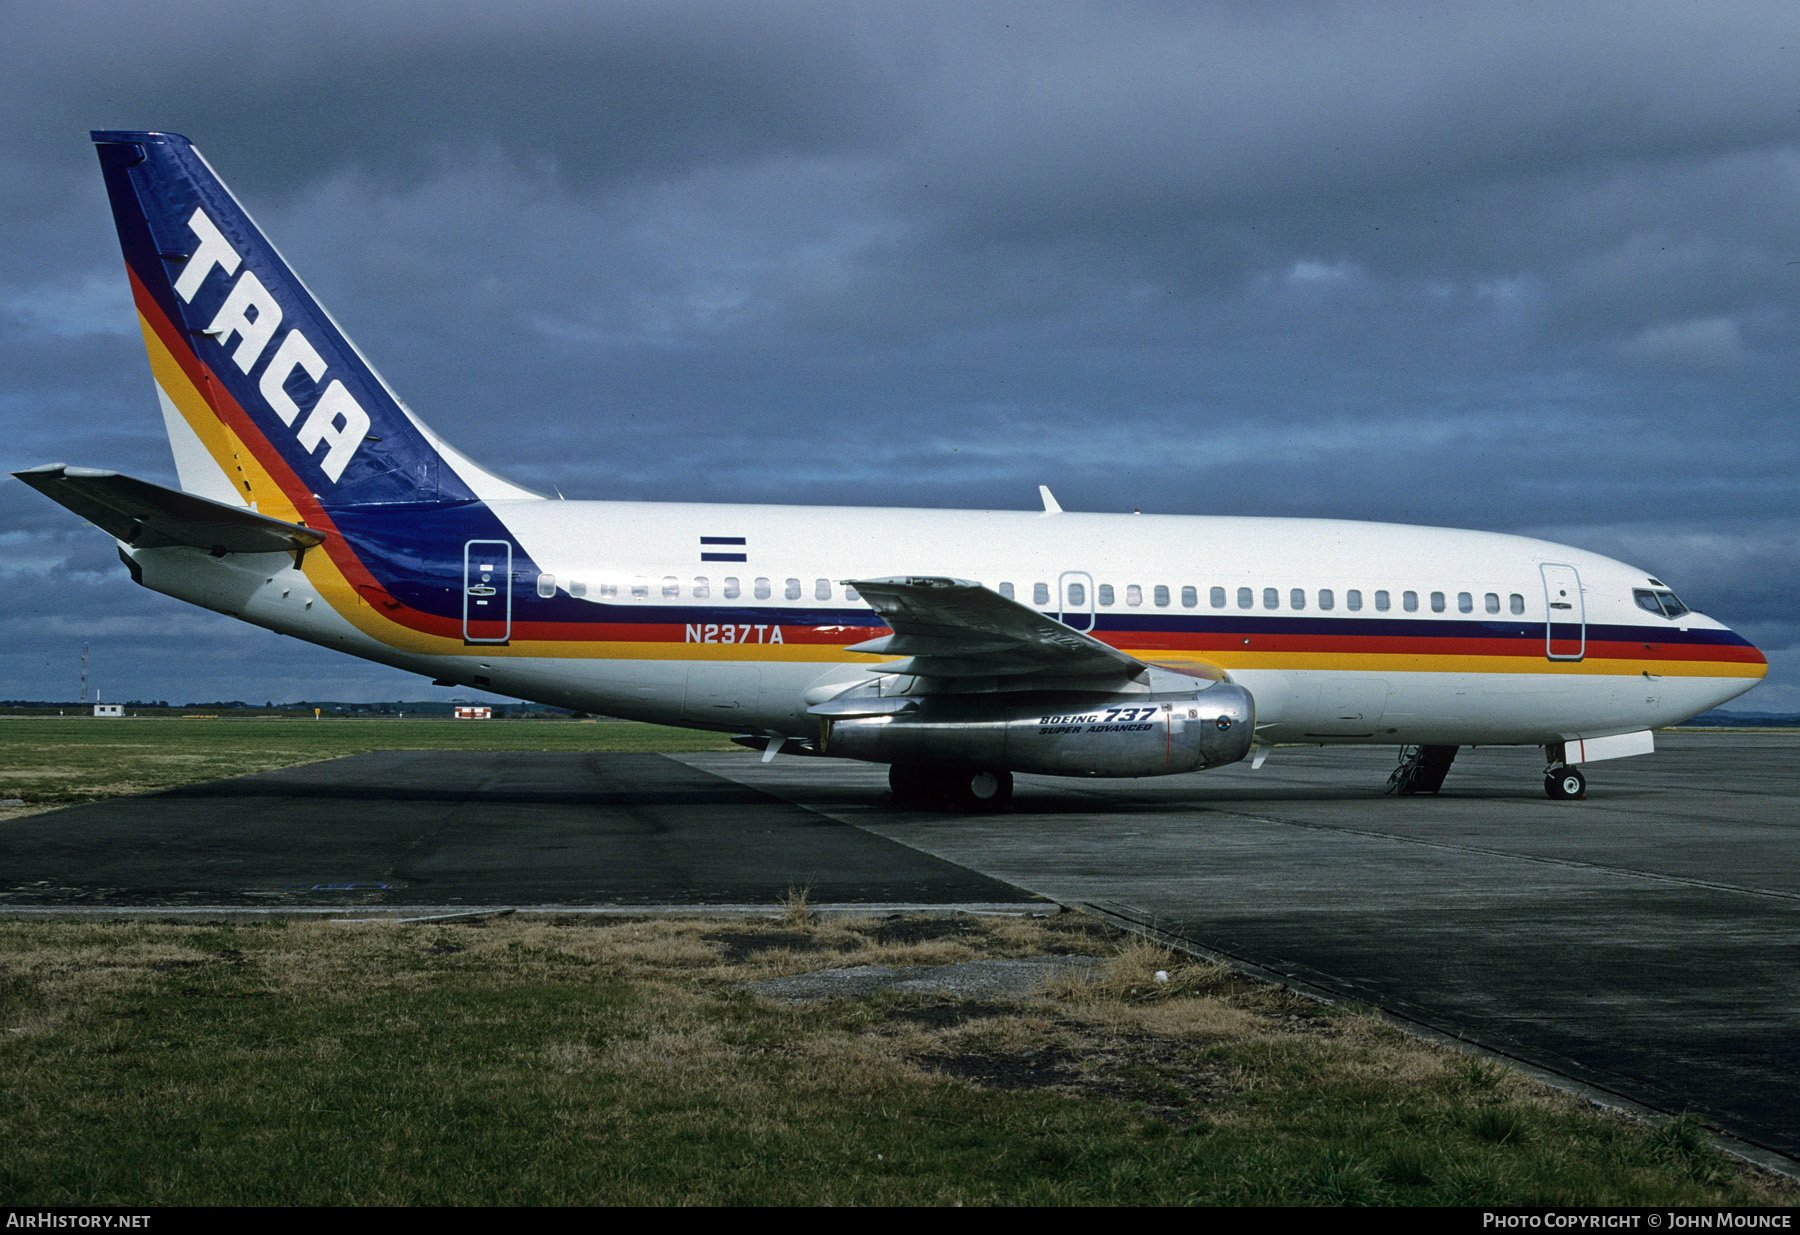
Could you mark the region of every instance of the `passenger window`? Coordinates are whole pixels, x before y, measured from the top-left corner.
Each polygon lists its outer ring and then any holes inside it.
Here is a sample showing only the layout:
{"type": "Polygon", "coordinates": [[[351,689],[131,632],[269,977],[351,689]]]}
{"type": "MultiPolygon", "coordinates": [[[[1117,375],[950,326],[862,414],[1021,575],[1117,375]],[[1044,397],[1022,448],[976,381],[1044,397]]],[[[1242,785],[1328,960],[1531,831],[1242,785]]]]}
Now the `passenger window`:
{"type": "Polygon", "coordinates": [[[662,595],[666,598],[675,598],[679,596],[679,583],[677,577],[669,576],[663,578],[662,589],[662,595]]]}
{"type": "Polygon", "coordinates": [[[1010,600],[1015,599],[1015,591],[1012,582],[1001,582],[998,586],[999,594],[1004,598],[1010,600]]]}
{"type": "Polygon", "coordinates": [[[738,577],[725,577],[723,581],[723,596],[727,599],[737,599],[740,594],[740,583],[738,577]]]}
{"type": "Polygon", "coordinates": [[[1525,612],[1525,604],[1523,596],[1515,593],[1510,595],[1509,599],[1510,605],[1510,612],[1515,615],[1523,615],[1525,612]]]}
{"type": "Polygon", "coordinates": [[[1457,604],[1459,612],[1464,613],[1471,613],[1473,610],[1473,602],[1472,595],[1467,592],[1462,592],[1458,594],[1457,604]]]}
{"type": "Polygon", "coordinates": [[[1170,602],[1170,591],[1166,585],[1156,585],[1153,591],[1153,603],[1158,607],[1167,607],[1170,602]]]}
{"type": "Polygon", "coordinates": [[[1391,611],[1391,601],[1390,594],[1384,590],[1377,590],[1374,595],[1374,606],[1376,611],[1383,612],[1391,611]]]}
{"type": "Polygon", "coordinates": [[[1418,609],[1418,596],[1416,592],[1410,591],[1405,591],[1402,596],[1403,608],[1406,612],[1416,612],[1418,609]]]}
{"type": "Polygon", "coordinates": [[[1209,599],[1211,607],[1215,609],[1222,609],[1226,607],[1226,590],[1222,587],[1214,587],[1210,588],[1209,599]]]}
{"type": "Polygon", "coordinates": [[[1306,594],[1303,589],[1295,588],[1290,591],[1290,607],[1297,611],[1306,609],[1306,594]]]}
{"type": "Polygon", "coordinates": [[[1270,587],[1263,589],[1263,607],[1267,610],[1275,610],[1279,608],[1279,592],[1277,588],[1270,587]]]}
{"type": "Polygon", "coordinates": [[[784,593],[784,599],[795,600],[800,598],[802,593],[802,586],[799,579],[790,577],[785,580],[784,593]]]}
{"type": "Polygon", "coordinates": [[[1318,608],[1323,611],[1329,611],[1333,609],[1335,604],[1335,597],[1332,589],[1320,589],[1318,596],[1318,608]]]}
{"type": "Polygon", "coordinates": [[[1067,603],[1072,608],[1080,608],[1085,606],[1087,602],[1085,586],[1078,582],[1071,582],[1066,586],[1067,603]]]}
{"type": "Polygon", "coordinates": [[[821,578],[816,580],[815,587],[815,599],[822,601],[831,600],[831,585],[828,579],[821,578]]]}
{"type": "Polygon", "coordinates": [[[1363,596],[1360,590],[1352,589],[1346,592],[1346,608],[1351,611],[1360,611],[1363,607],[1363,596]]]}
{"type": "Polygon", "coordinates": [[[1143,599],[1141,585],[1128,585],[1126,589],[1126,604],[1133,607],[1141,606],[1143,599]]]}
{"type": "Polygon", "coordinates": [[[1040,607],[1048,606],[1050,602],[1049,588],[1047,583],[1039,582],[1033,584],[1033,604],[1040,607]]]}
{"type": "Polygon", "coordinates": [[[1181,602],[1183,607],[1190,609],[1197,607],[1198,603],[1197,589],[1193,586],[1183,586],[1181,593],[1181,602]]]}
{"type": "Polygon", "coordinates": [[[1486,611],[1490,614],[1498,614],[1501,610],[1499,595],[1492,593],[1487,593],[1484,597],[1484,603],[1486,611]]]}
{"type": "Polygon", "coordinates": [[[845,597],[846,601],[855,602],[860,600],[860,596],[856,588],[846,584],[845,591],[845,597]]]}
{"type": "Polygon", "coordinates": [[[554,575],[542,572],[537,579],[537,594],[540,598],[547,599],[554,597],[557,589],[554,575]]]}
{"type": "Polygon", "coordinates": [[[693,594],[696,599],[707,599],[710,595],[710,583],[708,577],[696,577],[694,581],[693,594]]]}
{"type": "Polygon", "coordinates": [[[600,585],[600,594],[602,598],[607,599],[617,598],[618,594],[618,584],[613,582],[605,582],[600,585]]]}
{"type": "Polygon", "coordinates": [[[1111,607],[1115,602],[1114,586],[1108,584],[1102,584],[1097,586],[1098,603],[1104,607],[1111,607]]]}
{"type": "Polygon", "coordinates": [[[771,583],[767,577],[758,577],[753,581],[754,599],[768,599],[771,595],[771,583]]]}
{"type": "Polygon", "coordinates": [[[647,578],[638,577],[633,580],[631,587],[631,596],[636,599],[643,599],[648,597],[649,591],[649,582],[647,578]]]}
{"type": "Polygon", "coordinates": [[[586,595],[587,591],[586,583],[575,581],[570,583],[570,594],[574,597],[583,599],[586,595]]]}
{"type": "Polygon", "coordinates": [[[1446,599],[1444,593],[1435,591],[1430,594],[1431,608],[1434,613],[1440,613],[1445,611],[1446,607],[1446,599]]]}
{"type": "Polygon", "coordinates": [[[1254,604],[1253,597],[1253,590],[1248,587],[1239,587],[1237,591],[1237,604],[1239,609],[1246,610],[1252,609],[1254,604]]]}

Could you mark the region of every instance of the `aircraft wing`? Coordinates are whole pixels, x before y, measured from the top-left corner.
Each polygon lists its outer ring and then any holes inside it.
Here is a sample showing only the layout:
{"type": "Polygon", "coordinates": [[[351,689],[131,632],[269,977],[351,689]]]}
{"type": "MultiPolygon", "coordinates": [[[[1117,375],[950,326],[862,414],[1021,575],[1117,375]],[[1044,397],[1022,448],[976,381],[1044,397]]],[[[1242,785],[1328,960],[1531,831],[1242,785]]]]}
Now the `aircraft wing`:
{"type": "Polygon", "coordinates": [[[875,673],[944,677],[1039,675],[1053,677],[1094,677],[1133,678],[1147,672],[1148,665],[1090,636],[974,582],[954,578],[912,576],[849,581],[895,633],[851,646],[847,651],[901,656],[906,659],[871,667],[875,673]]]}
{"type": "Polygon", "coordinates": [[[216,553],[303,550],[323,543],[327,533],[109,471],[50,464],[13,473],[19,479],[115,537],[139,549],[189,545],[216,553]]]}

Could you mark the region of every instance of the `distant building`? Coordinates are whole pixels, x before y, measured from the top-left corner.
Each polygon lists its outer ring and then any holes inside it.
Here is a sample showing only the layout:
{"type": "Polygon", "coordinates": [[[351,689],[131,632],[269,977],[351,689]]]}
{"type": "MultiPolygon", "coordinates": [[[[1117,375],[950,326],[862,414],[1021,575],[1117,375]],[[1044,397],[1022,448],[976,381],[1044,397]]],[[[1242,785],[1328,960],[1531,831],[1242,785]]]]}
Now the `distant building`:
{"type": "Polygon", "coordinates": [[[492,718],[492,708],[488,706],[457,706],[454,711],[454,717],[458,719],[479,720],[488,720],[492,718]]]}
{"type": "Polygon", "coordinates": [[[93,708],[93,716],[98,717],[124,717],[123,704],[112,704],[96,703],[93,708]]]}

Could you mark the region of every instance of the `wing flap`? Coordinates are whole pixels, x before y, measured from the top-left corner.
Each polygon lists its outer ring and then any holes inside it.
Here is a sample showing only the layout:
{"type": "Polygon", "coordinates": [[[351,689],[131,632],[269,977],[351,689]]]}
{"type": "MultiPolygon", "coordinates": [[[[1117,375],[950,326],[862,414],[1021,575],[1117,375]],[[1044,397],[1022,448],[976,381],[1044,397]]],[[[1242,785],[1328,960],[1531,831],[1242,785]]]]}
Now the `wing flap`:
{"type": "Polygon", "coordinates": [[[1010,676],[1098,677],[1135,678],[1146,671],[1147,665],[1090,636],[974,582],[946,577],[910,576],[849,581],[895,633],[852,646],[851,651],[902,656],[907,659],[871,667],[875,673],[943,677],[1010,676]]]}
{"type": "Polygon", "coordinates": [[[109,471],[50,464],[13,473],[18,479],[134,548],[189,546],[220,553],[302,550],[319,545],[327,538],[324,532],[109,471]]]}

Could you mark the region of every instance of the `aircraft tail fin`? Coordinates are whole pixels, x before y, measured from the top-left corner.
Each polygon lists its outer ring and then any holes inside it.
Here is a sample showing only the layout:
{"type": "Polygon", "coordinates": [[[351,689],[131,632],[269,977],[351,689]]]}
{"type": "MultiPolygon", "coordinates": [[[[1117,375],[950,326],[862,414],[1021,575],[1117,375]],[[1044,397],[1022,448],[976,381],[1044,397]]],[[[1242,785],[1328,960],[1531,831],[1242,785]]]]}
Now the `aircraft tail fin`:
{"type": "Polygon", "coordinates": [[[531,498],[538,497],[481,469],[444,443],[399,400],[299,279],[188,140],[172,133],[98,130],[91,135],[97,147],[183,491],[277,515],[296,507],[531,498]]]}

